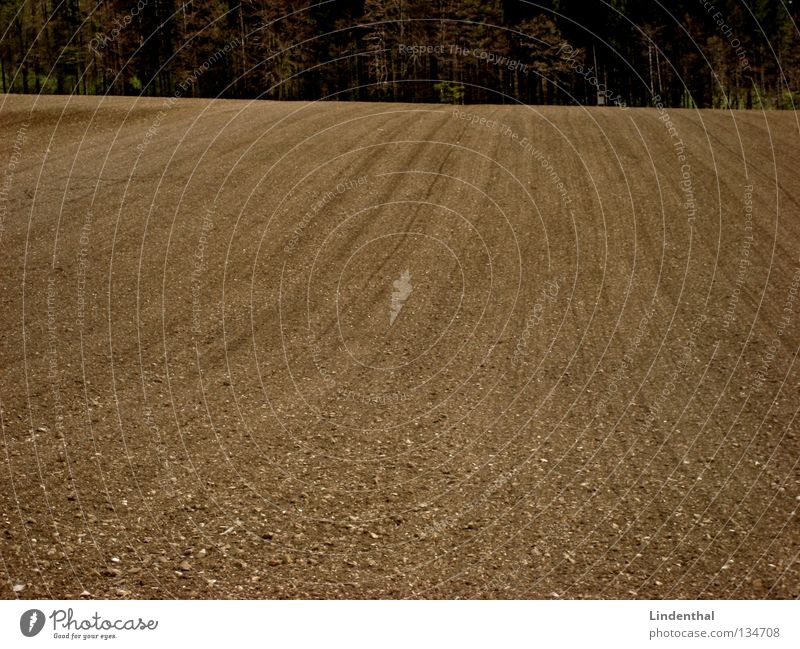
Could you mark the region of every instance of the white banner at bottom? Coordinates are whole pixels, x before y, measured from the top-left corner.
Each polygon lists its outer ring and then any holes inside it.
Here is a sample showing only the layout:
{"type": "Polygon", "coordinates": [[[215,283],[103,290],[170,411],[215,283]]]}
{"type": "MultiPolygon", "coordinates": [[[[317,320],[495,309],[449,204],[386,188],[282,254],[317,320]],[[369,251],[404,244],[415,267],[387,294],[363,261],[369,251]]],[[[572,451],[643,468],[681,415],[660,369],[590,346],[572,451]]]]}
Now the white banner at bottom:
{"type": "Polygon", "coordinates": [[[68,601],[20,600],[0,602],[0,647],[74,647],[78,646],[145,647],[216,646],[335,647],[379,649],[399,647],[530,647],[573,646],[625,648],[690,646],[695,647],[800,647],[800,601],[330,601],[68,601]]]}

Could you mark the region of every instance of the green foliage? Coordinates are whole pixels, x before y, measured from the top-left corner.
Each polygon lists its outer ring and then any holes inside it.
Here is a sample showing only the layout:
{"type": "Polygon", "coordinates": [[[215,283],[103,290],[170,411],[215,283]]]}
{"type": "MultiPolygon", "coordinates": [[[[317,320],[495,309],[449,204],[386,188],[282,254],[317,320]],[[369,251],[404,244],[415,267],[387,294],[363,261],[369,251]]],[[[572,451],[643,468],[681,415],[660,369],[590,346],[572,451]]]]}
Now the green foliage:
{"type": "Polygon", "coordinates": [[[778,108],[788,110],[797,110],[800,106],[800,91],[787,91],[782,94],[779,100],[778,108]]]}
{"type": "Polygon", "coordinates": [[[454,104],[462,104],[464,99],[464,87],[460,84],[449,82],[439,82],[434,84],[434,88],[438,94],[441,103],[454,104]]]}

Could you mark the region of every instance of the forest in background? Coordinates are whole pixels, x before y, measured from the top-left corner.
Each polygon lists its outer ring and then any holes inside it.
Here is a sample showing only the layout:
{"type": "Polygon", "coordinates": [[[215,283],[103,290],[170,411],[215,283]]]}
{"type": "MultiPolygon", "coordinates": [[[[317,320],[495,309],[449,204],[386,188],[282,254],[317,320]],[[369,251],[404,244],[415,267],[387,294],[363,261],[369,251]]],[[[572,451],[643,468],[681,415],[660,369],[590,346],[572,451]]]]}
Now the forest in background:
{"type": "Polygon", "coordinates": [[[800,40],[798,0],[670,0],[555,0],[536,2],[517,0],[252,0],[248,1],[112,0],[0,0],[0,88],[1,92],[192,97],[475,103],[653,105],[655,100],[672,107],[794,108],[799,98],[800,40]]]}

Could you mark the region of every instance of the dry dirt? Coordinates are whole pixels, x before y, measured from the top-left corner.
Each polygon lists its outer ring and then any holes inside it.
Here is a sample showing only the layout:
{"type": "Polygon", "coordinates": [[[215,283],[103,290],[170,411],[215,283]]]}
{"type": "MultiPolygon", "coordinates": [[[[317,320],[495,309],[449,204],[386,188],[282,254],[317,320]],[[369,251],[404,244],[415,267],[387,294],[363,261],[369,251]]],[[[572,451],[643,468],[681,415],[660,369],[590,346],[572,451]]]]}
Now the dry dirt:
{"type": "Polygon", "coordinates": [[[351,103],[302,103],[0,96],[0,337],[0,560],[5,598],[794,598],[800,583],[798,364],[800,337],[800,127],[792,113],[503,106],[448,106],[351,103]]]}

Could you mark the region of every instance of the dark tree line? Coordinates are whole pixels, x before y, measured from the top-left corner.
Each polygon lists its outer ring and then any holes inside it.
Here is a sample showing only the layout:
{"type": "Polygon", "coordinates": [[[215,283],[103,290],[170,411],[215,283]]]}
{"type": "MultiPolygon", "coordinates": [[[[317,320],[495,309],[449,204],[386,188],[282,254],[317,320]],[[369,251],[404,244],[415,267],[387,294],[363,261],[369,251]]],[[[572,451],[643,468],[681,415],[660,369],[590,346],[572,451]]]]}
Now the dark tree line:
{"type": "Polygon", "coordinates": [[[789,108],[797,104],[800,72],[800,1],[787,0],[540,0],[247,0],[240,2],[217,0],[0,0],[0,81],[2,92],[104,94],[248,98],[503,103],[652,105],[655,94],[668,106],[789,108]]]}

